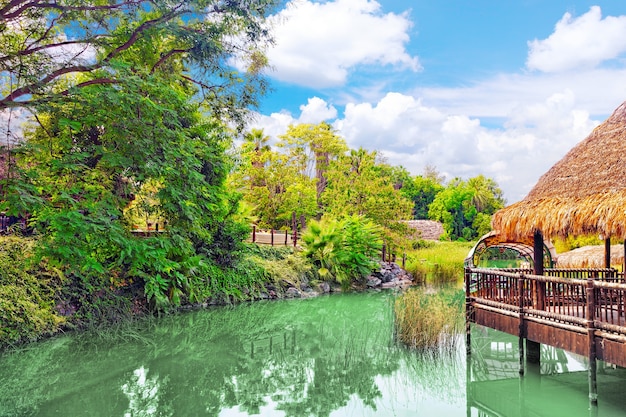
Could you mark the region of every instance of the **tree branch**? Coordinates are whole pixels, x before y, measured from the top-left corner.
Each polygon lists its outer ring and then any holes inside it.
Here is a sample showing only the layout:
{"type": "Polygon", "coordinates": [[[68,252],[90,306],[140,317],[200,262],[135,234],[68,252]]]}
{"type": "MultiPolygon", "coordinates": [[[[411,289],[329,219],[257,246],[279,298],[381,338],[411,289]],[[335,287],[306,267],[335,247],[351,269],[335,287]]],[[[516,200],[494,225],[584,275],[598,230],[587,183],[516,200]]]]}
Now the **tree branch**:
{"type": "Polygon", "coordinates": [[[190,51],[190,49],[173,49],[159,59],[152,68],[150,72],[153,75],[154,71],[168,59],[172,56],[176,54],[182,54],[190,51]]]}
{"type": "Polygon", "coordinates": [[[168,12],[154,19],[146,21],[138,26],[124,43],[114,49],[105,56],[101,61],[91,65],[77,65],[60,68],[53,71],[38,81],[16,89],[12,92],[0,100],[0,110],[9,107],[15,107],[19,105],[15,101],[16,99],[25,95],[36,93],[38,89],[40,89],[61,76],[70,73],[79,73],[90,72],[103,67],[119,54],[128,49],[136,42],[141,34],[150,28],[155,26],[163,22],[169,21],[185,12],[184,10],[180,10],[184,3],[180,3],[179,5],[168,12]]]}

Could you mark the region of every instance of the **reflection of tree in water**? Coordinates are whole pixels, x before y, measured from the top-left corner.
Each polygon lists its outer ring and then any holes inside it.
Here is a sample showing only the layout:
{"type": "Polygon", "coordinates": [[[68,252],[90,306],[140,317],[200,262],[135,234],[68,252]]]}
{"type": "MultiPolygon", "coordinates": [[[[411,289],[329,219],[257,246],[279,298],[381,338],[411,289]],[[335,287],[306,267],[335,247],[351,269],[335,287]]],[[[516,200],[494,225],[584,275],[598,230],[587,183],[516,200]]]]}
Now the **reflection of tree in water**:
{"type": "Polygon", "coordinates": [[[196,415],[217,416],[223,408],[235,408],[255,415],[270,400],[289,416],[327,416],[356,396],[373,409],[381,393],[376,383],[377,375],[389,375],[398,368],[401,355],[391,344],[392,318],[389,296],[377,294],[336,296],[290,302],[257,303],[188,313],[145,322],[135,327],[125,326],[106,333],[76,335],[33,346],[28,350],[0,357],[0,415],[39,415],[38,411],[53,407],[67,415],[196,415]],[[141,404],[144,414],[131,412],[141,404]]]}
{"type": "MultiPolygon", "coordinates": [[[[124,413],[124,417],[145,417],[156,416],[159,409],[159,389],[161,385],[158,375],[148,377],[149,370],[142,366],[134,371],[131,380],[122,386],[122,390],[129,400],[129,405],[128,410],[124,413]]],[[[167,415],[171,416],[172,413],[165,414],[162,408],[157,415],[163,416],[167,415]]],[[[162,382],[166,384],[167,380],[162,382]]]]}

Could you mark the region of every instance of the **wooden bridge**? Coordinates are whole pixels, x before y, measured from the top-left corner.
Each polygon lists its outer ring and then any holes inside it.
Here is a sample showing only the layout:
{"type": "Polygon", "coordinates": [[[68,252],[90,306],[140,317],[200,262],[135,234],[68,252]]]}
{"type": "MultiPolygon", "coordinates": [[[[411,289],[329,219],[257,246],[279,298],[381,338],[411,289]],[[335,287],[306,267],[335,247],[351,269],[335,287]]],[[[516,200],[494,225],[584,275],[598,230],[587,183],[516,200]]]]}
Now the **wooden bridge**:
{"type": "Polygon", "coordinates": [[[545,269],[543,275],[534,275],[532,270],[520,269],[492,269],[466,268],[465,277],[468,353],[471,353],[471,322],[514,335],[519,336],[519,373],[524,374],[524,353],[526,349],[526,360],[539,362],[539,344],[545,344],[585,356],[589,361],[589,382],[590,398],[594,403],[597,397],[596,378],[596,359],[626,368],[626,285],[623,274],[611,268],[599,269],[545,269]]]}

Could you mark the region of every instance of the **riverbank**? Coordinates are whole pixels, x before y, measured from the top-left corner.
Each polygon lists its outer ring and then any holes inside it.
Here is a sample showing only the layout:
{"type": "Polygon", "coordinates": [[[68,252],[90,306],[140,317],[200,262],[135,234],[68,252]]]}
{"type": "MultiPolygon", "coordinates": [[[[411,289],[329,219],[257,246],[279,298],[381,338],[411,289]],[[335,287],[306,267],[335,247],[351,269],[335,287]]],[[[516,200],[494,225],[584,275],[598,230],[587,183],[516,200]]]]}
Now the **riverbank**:
{"type": "MultiPolygon", "coordinates": [[[[79,279],[67,277],[62,271],[43,262],[35,262],[33,253],[37,239],[3,235],[0,239],[0,261],[4,267],[0,272],[0,351],[51,336],[57,333],[84,329],[128,321],[154,312],[154,307],[148,304],[144,282],[119,279],[101,279],[97,287],[87,285],[79,279]]],[[[314,266],[291,248],[258,247],[254,245],[249,245],[242,255],[240,270],[231,270],[230,274],[244,274],[247,270],[252,278],[231,279],[233,283],[227,291],[216,291],[204,300],[194,301],[188,297],[182,298],[179,308],[183,310],[248,301],[293,298],[305,298],[346,291],[360,291],[370,289],[404,288],[413,284],[412,276],[393,263],[381,262],[379,269],[366,278],[346,288],[333,281],[322,280],[314,266]]],[[[174,312],[176,307],[160,311],[174,312]]]]}

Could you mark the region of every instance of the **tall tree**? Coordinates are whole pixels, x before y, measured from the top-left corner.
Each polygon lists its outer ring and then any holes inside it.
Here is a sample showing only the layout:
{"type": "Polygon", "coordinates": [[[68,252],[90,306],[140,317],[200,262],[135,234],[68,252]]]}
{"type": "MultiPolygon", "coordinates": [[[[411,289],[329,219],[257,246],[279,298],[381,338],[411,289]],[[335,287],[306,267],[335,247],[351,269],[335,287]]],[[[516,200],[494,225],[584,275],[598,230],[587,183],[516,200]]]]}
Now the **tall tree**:
{"type": "Polygon", "coordinates": [[[364,216],[381,226],[388,232],[393,231],[404,231],[403,223],[398,221],[411,219],[411,202],[402,195],[400,191],[395,188],[393,179],[389,174],[391,167],[377,161],[377,154],[361,148],[357,150],[352,150],[347,154],[331,162],[327,173],[328,177],[328,185],[322,196],[326,213],[335,218],[344,218],[345,216],[356,215],[364,216]]]}
{"type": "Polygon", "coordinates": [[[287,149],[289,153],[294,159],[302,175],[310,177],[314,176],[316,180],[316,193],[318,206],[321,210],[323,205],[321,196],[327,185],[327,179],[326,174],[331,160],[335,159],[346,152],[348,148],[343,138],[339,137],[328,123],[323,122],[317,125],[307,124],[291,125],[285,134],[280,136],[281,141],[279,145],[287,149]]]}
{"type": "Polygon", "coordinates": [[[479,175],[466,181],[459,178],[453,179],[443,190],[438,193],[429,207],[429,218],[442,222],[448,238],[471,240],[489,231],[491,215],[504,206],[504,200],[502,196],[502,192],[494,180],[479,175]]]}

